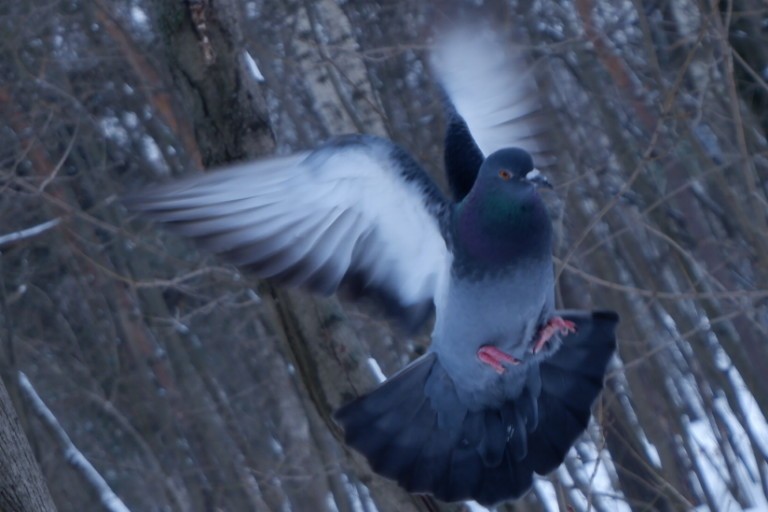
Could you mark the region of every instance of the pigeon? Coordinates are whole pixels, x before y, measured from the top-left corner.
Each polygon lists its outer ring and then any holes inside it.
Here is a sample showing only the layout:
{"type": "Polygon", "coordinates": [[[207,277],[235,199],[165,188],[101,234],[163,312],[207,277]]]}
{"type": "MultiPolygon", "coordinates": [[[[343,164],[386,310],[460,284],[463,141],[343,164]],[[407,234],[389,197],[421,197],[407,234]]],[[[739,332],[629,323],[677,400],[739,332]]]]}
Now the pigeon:
{"type": "Polygon", "coordinates": [[[459,31],[440,39],[431,53],[432,68],[445,94],[449,122],[445,139],[445,167],[452,197],[446,197],[407,150],[384,138],[358,134],[335,137],[314,150],[242,164],[145,190],[126,198],[124,203],[237,265],[279,285],[295,286],[326,295],[346,288],[378,298],[408,326],[421,326],[434,310],[435,322],[428,350],[376,388],[344,405],[335,414],[347,444],[364,455],[375,472],[396,481],[409,492],[430,494],[444,501],[475,500],[485,506],[520,497],[531,488],[534,474],[544,475],[558,467],[589,421],[593,404],[601,391],[608,363],[615,350],[618,315],[610,311],[555,310],[552,250],[552,221],[540,194],[552,185],[534,165],[534,157],[542,153],[542,129],[535,83],[519,54],[490,33],[468,35],[459,31]]]}

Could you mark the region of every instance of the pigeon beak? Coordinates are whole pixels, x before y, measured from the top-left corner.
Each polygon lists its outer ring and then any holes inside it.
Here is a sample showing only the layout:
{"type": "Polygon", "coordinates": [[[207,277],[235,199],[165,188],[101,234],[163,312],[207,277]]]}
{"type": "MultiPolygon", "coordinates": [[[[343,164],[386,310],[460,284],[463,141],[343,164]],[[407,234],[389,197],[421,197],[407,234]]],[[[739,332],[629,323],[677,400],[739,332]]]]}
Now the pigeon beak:
{"type": "Polygon", "coordinates": [[[540,188],[544,188],[553,189],[552,185],[549,181],[539,170],[534,168],[534,169],[526,174],[525,179],[532,183],[536,186],[540,188]]]}

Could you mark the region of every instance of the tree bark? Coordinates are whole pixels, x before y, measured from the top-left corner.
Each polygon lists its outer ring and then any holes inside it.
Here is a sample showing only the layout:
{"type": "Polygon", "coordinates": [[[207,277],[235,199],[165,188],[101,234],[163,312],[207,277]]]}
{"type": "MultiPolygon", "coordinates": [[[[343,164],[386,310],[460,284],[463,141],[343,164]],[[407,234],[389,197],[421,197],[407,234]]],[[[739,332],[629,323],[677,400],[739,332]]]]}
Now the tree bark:
{"type": "Polygon", "coordinates": [[[0,378],[0,510],[7,512],[55,512],[56,508],[27,438],[24,432],[3,380],[0,378]]]}

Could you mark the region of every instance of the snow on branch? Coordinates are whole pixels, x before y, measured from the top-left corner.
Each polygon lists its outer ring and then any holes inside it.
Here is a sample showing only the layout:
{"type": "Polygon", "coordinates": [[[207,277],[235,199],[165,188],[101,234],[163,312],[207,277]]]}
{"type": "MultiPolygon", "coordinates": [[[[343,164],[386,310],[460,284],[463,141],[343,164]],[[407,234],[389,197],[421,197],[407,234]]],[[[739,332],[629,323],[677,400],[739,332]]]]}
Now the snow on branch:
{"type": "Polygon", "coordinates": [[[52,220],[42,223],[32,227],[0,236],[0,247],[28,238],[30,238],[42,233],[56,226],[60,223],[61,219],[57,218],[52,220]]]}
{"type": "Polygon", "coordinates": [[[43,423],[59,444],[64,454],[66,461],[77,470],[84,479],[98,494],[104,508],[110,512],[130,512],[123,502],[112,490],[104,479],[73,443],[53,413],[42,400],[27,377],[23,372],[19,372],[19,383],[21,394],[28,402],[32,410],[43,423]]]}

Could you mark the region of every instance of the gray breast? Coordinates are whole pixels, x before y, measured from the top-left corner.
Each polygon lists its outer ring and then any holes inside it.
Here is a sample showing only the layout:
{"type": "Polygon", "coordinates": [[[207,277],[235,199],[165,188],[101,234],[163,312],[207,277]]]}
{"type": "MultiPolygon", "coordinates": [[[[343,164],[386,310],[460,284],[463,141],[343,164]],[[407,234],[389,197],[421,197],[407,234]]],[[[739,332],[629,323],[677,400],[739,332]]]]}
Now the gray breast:
{"type": "Polygon", "coordinates": [[[518,265],[502,275],[491,276],[478,280],[460,279],[452,275],[438,314],[430,349],[437,354],[440,362],[454,382],[458,394],[471,404],[491,406],[505,399],[519,394],[533,366],[538,364],[530,353],[531,344],[539,326],[554,313],[553,280],[551,261],[518,265]],[[510,367],[501,376],[477,358],[477,350],[484,345],[494,345],[503,351],[523,361],[521,365],[510,367]]]}

